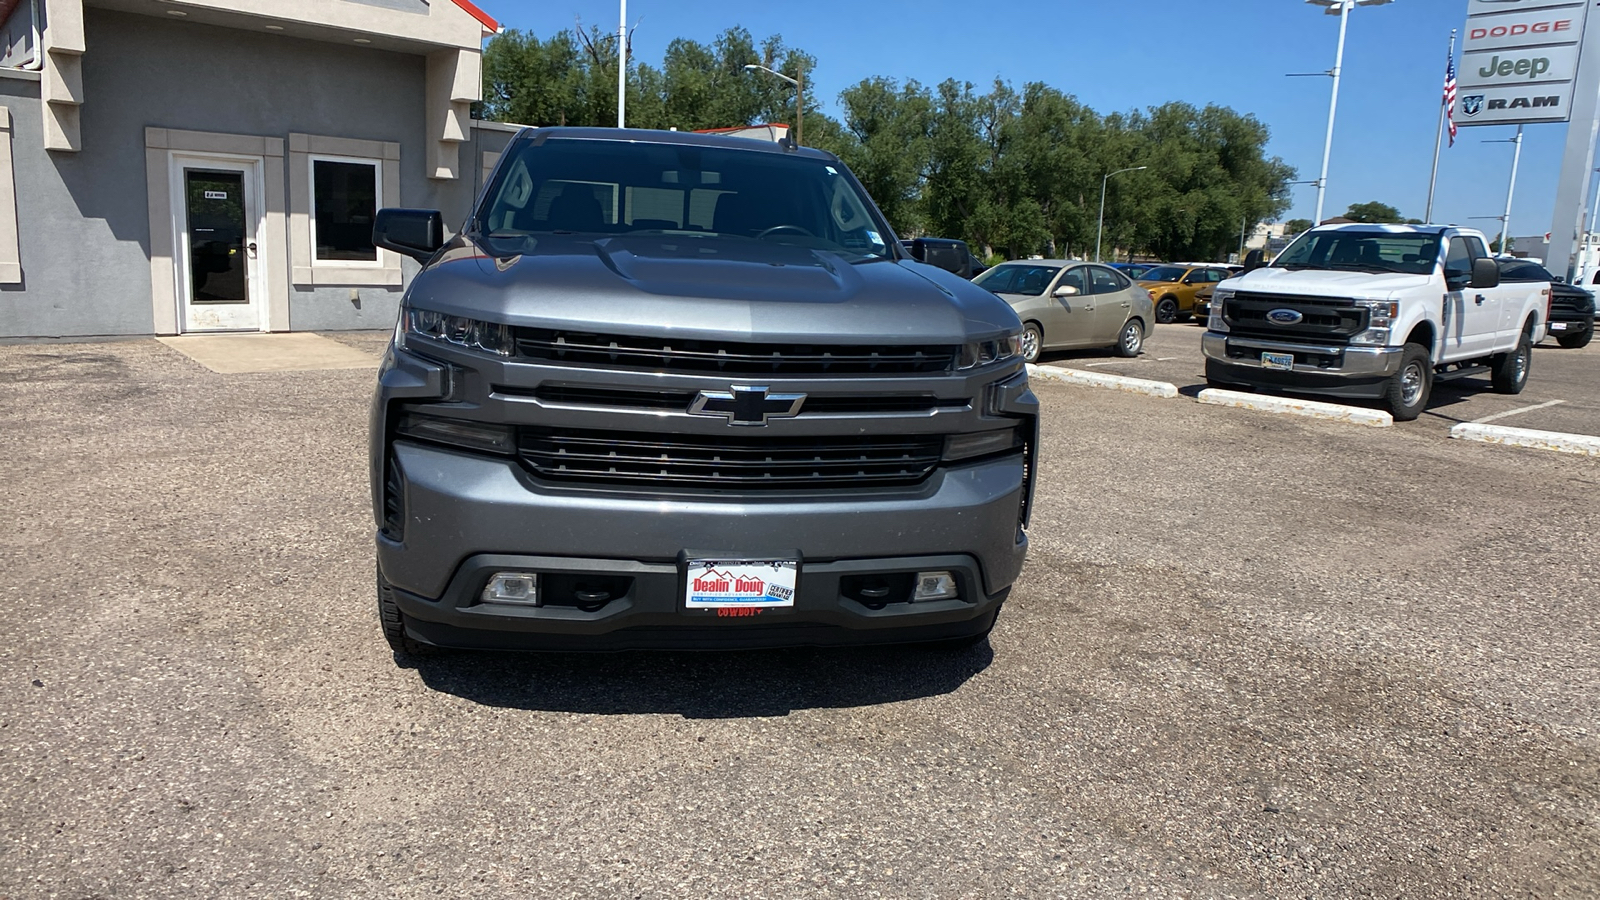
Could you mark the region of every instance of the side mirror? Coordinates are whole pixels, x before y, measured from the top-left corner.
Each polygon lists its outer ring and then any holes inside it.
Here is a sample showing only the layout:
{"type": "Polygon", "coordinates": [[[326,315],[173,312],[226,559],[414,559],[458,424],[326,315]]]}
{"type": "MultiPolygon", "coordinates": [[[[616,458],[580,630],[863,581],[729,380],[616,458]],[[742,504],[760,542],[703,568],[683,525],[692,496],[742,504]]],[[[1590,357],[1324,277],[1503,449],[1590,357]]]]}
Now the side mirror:
{"type": "Polygon", "coordinates": [[[1252,249],[1246,255],[1243,262],[1243,273],[1248,273],[1264,266],[1265,264],[1263,251],[1259,249],[1252,249]]]}
{"type": "Polygon", "coordinates": [[[397,208],[386,208],[378,210],[373,229],[373,244],[403,254],[425,264],[444,244],[444,231],[442,214],[436,210],[397,208]]]}
{"type": "Polygon", "coordinates": [[[1079,292],[1076,287],[1069,285],[1061,285],[1053,292],[1053,297],[1060,298],[1077,295],[1079,292]]]}
{"type": "Polygon", "coordinates": [[[1478,258],[1473,260],[1469,286],[1474,289],[1484,289],[1497,287],[1500,282],[1500,273],[1498,265],[1492,258],[1478,258]]]}

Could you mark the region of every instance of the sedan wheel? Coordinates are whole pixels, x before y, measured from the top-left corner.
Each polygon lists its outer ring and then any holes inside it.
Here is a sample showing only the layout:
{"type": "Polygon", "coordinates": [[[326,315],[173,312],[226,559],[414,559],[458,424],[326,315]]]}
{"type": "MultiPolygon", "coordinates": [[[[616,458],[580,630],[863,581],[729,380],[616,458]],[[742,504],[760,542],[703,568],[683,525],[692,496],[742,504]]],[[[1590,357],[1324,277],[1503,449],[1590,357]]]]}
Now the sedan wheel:
{"type": "Polygon", "coordinates": [[[1136,320],[1129,320],[1124,325],[1115,348],[1116,354],[1121,357],[1130,358],[1138,356],[1142,349],[1143,331],[1140,323],[1136,320]]]}
{"type": "Polygon", "coordinates": [[[1042,335],[1038,326],[1030,322],[1025,325],[1021,338],[1021,351],[1024,361],[1028,363],[1036,363],[1042,350],[1042,335]]]}
{"type": "Polygon", "coordinates": [[[1165,324],[1174,322],[1177,318],[1179,310],[1177,301],[1171,297],[1165,297],[1156,305],[1156,319],[1158,323],[1165,324]]]}

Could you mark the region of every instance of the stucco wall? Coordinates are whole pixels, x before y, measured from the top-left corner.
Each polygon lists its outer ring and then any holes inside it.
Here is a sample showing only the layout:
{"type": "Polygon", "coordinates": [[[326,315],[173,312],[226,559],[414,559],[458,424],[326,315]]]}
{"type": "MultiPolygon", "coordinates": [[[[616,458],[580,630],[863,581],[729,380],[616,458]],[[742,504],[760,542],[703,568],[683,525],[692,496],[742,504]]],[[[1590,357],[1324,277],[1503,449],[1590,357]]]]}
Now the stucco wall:
{"type": "MultiPolygon", "coordinates": [[[[451,183],[429,180],[425,171],[424,57],[90,8],[85,10],[83,150],[77,154],[43,152],[37,83],[0,79],[0,102],[12,107],[15,124],[14,146],[24,283],[22,290],[0,291],[0,336],[42,336],[151,333],[153,326],[149,264],[149,224],[144,143],[146,126],[286,138],[292,132],[400,143],[400,205],[440,208],[453,228],[463,219],[479,179],[476,146],[463,144],[462,179],[451,183]]],[[[401,293],[398,289],[362,287],[353,303],[349,288],[290,288],[290,329],[389,328],[401,293]]],[[[484,136],[503,145],[499,133],[484,136]]]]}

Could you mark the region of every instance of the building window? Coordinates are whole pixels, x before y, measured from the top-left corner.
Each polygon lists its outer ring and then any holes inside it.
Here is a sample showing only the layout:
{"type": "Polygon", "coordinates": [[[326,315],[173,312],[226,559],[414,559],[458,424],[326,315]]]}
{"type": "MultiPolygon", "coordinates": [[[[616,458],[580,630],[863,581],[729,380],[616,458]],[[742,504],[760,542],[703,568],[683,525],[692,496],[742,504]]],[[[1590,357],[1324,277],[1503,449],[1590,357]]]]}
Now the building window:
{"type": "Polygon", "coordinates": [[[291,284],[301,289],[334,286],[368,286],[395,289],[402,287],[403,273],[401,255],[372,245],[372,232],[377,212],[384,207],[402,205],[400,143],[295,133],[289,134],[289,231],[291,251],[291,284]]]}
{"type": "Polygon", "coordinates": [[[311,157],[312,210],[311,227],[315,266],[329,261],[344,265],[364,263],[378,265],[378,252],[372,241],[372,231],[376,212],[380,205],[381,162],[376,160],[311,157]]]}

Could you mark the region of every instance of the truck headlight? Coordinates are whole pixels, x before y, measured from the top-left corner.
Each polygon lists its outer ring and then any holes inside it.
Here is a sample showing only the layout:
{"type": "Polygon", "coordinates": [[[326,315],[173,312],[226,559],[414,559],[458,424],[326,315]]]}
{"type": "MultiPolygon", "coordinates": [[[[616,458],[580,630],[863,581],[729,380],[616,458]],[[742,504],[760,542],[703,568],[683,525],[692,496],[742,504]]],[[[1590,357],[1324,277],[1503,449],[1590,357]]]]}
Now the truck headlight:
{"type": "Polygon", "coordinates": [[[409,337],[416,336],[504,357],[512,356],[515,349],[515,338],[510,326],[471,319],[428,310],[408,308],[401,313],[398,336],[401,347],[409,337]]]}
{"type": "Polygon", "coordinates": [[[1230,290],[1216,289],[1213,294],[1209,306],[1209,314],[1206,328],[1211,331],[1222,332],[1227,332],[1229,328],[1223,314],[1223,308],[1225,303],[1233,298],[1234,292],[1230,290]]]}
{"type": "Polygon", "coordinates": [[[1369,311],[1368,328],[1350,338],[1350,343],[1371,346],[1386,346],[1389,342],[1391,328],[1399,314],[1398,301],[1358,300],[1356,305],[1369,311]]]}
{"type": "Polygon", "coordinates": [[[1015,358],[1020,355],[1021,331],[1006,335],[1000,339],[970,342],[963,345],[958,363],[958,369],[965,370],[1015,358]]]}

